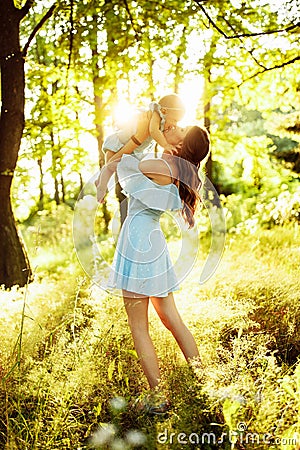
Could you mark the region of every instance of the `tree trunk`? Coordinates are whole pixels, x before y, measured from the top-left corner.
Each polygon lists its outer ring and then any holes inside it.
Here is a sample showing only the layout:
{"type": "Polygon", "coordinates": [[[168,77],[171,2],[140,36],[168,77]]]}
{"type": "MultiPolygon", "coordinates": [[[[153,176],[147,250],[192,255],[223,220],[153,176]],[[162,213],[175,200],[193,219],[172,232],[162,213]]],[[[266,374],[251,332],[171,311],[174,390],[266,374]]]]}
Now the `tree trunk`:
{"type": "MultiPolygon", "coordinates": [[[[210,118],[210,112],[211,104],[208,100],[204,107],[204,125],[206,129],[210,132],[211,121],[210,118]]],[[[212,162],[211,151],[208,158],[208,159],[206,163],[206,173],[209,180],[213,181],[212,178],[212,162]]]]}
{"type": "Polygon", "coordinates": [[[44,209],[44,188],[43,190],[44,182],[44,177],[42,163],[43,161],[41,156],[37,161],[39,167],[40,177],[39,188],[40,192],[38,206],[38,210],[41,211],[44,209]]]}
{"type": "Polygon", "coordinates": [[[54,199],[57,206],[60,205],[59,187],[58,176],[59,175],[56,175],[54,179],[54,199]]]}
{"type": "MultiPolygon", "coordinates": [[[[210,133],[211,121],[211,72],[214,62],[214,54],[216,49],[217,41],[215,35],[213,35],[210,43],[210,47],[207,53],[205,54],[203,62],[204,66],[203,68],[204,70],[205,83],[204,92],[204,125],[210,133]]],[[[212,153],[211,151],[206,164],[206,171],[208,179],[213,182],[212,171],[212,153]]]]}
{"type": "Polygon", "coordinates": [[[24,126],[24,60],[20,51],[19,32],[19,24],[22,17],[21,11],[15,8],[12,0],[0,0],[0,59],[1,81],[1,97],[2,101],[0,123],[0,206],[1,210],[0,219],[0,285],[4,284],[7,288],[17,285],[24,286],[32,274],[25,251],[18,235],[11,205],[10,195],[12,179],[17,161],[20,144],[24,126]]]}
{"type": "MultiPolygon", "coordinates": [[[[64,180],[62,172],[61,172],[60,176],[61,192],[62,202],[64,205],[65,201],[65,187],[64,180]]],[[[62,171],[62,168],[61,169],[62,171]]]]}
{"type": "MultiPolygon", "coordinates": [[[[95,123],[97,135],[98,150],[99,160],[99,165],[100,169],[105,163],[104,159],[104,155],[102,151],[103,140],[103,136],[102,115],[103,110],[102,103],[102,98],[97,93],[97,83],[99,82],[97,77],[93,77],[94,91],[94,95],[95,115],[96,119],[95,123]]],[[[104,201],[102,205],[102,209],[104,225],[104,232],[107,233],[108,231],[110,219],[111,219],[109,211],[108,212],[106,201],[104,201]]]]}
{"type": "MultiPolygon", "coordinates": [[[[100,169],[105,163],[105,159],[104,155],[102,151],[102,147],[104,138],[103,121],[103,105],[102,92],[103,88],[99,77],[99,68],[98,64],[99,56],[97,46],[98,39],[97,38],[98,20],[98,16],[93,16],[93,26],[94,40],[91,44],[92,56],[92,64],[93,82],[94,96],[95,118],[96,136],[98,145],[99,165],[100,169]]],[[[111,217],[107,207],[106,200],[102,205],[102,209],[104,225],[104,229],[106,233],[108,232],[109,224],[111,217]]]]}

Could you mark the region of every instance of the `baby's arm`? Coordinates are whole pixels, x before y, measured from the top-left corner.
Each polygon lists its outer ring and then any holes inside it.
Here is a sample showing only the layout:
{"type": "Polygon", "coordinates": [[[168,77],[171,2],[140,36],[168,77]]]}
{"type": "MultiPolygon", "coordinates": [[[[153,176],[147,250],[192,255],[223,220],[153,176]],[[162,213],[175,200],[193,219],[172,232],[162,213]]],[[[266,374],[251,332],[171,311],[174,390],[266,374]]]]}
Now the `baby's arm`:
{"type": "Polygon", "coordinates": [[[161,119],[159,114],[156,110],[152,113],[152,117],[150,121],[149,128],[150,134],[151,136],[160,146],[166,150],[171,150],[175,148],[172,145],[168,143],[164,135],[160,129],[160,127],[161,119]]]}

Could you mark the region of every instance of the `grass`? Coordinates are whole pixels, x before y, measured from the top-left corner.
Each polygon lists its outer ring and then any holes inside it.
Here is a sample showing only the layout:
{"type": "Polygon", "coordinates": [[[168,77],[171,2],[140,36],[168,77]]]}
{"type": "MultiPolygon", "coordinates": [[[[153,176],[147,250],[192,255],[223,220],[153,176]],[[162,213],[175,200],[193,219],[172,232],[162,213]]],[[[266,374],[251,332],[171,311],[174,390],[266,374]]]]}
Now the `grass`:
{"type": "Polygon", "coordinates": [[[82,450],[87,448],[132,449],[249,449],[299,449],[300,416],[299,313],[299,232],[296,226],[273,228],[246,235],[227,235],[226,247],[218,270],[208,282],[200,286],[197,281],[209,245],[204,237],[200,255],[193,270],[176,295],[178,308],[197,340],[205,368],[205,379],[196,377],[186,365],[173,339],[163,327],[151,309],[151,331],[161,363],[164,387],[175,407],[169,417],[152,419],[136,412],[132,405],[137,396],[147,391],[147,385],[136,357],[120,297],[109,296],[92,282],[78,263],[70,236],[71,212],[62,210],[49,217],[43,215],[23,230],[36,278],[26,289],[1,290],[0,366],[2,381],[0,392],[2,404],[0,415],[0,447],[7,450],[82,450]]]}

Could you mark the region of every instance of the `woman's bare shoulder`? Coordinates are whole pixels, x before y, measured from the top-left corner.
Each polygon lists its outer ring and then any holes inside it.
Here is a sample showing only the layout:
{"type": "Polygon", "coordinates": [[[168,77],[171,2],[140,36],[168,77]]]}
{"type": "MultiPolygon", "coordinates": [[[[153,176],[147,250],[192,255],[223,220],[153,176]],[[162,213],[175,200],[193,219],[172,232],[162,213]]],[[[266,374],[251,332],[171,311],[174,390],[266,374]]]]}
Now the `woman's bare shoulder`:
{"type": "Polygon", "coordinates": [[[170,171],[171,166],[164,160],[160,158],[153,159],[145,159],[139,163],[139,168],[144,175],[151,179],[159,184],[164,185],[172,183],[172,177],[170,171]]]}

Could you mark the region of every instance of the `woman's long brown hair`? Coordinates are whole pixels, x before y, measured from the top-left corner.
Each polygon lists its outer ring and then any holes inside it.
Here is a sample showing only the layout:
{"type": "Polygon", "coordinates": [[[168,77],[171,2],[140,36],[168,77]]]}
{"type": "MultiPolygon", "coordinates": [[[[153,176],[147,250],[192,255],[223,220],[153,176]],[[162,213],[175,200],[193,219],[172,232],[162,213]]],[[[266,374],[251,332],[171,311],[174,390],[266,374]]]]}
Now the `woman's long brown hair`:
{"type": "Polygon", "coordinates": [[[200,199],[199,190],[201,186],[201,181],[198,172],[201,162],[205,159],[209,152],[210,142],[207,130],[197,126],[193,126],[188,132],[185,137],[180,151],[178,153],[179,158],[176,158],[179,175],[179,194],[184,203],[182,213],[184,220],[188,223],[190,228],[194,226],[194,214],[198,203],[200,199]]]}

